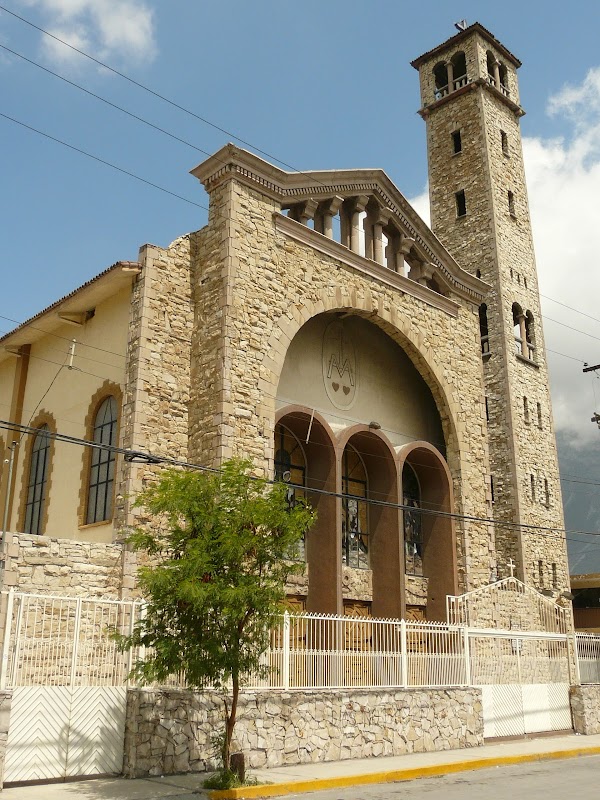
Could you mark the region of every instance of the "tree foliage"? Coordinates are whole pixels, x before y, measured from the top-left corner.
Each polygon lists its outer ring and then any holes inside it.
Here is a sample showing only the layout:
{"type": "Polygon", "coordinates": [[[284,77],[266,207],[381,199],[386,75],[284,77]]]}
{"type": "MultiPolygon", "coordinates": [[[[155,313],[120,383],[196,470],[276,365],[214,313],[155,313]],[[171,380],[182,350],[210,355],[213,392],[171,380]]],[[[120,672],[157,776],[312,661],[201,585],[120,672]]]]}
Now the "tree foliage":
{"type": "Polygon", "coordinates": [[[282,609],[287,579],[304,567],[290,558],[315,519],[314,512],[302,503],[289,504],[286,484],[273,484],[251,477],[249,462],[233,460],[226,462],[218,474],[168,470],[159,482],[140,495],[135,504],[144,508],[159,525],[151,524],[128,537],[134,549],[149,554],[148,564],[139,569],[139,582],[146,602],[145,615],[136,626],[132,635],[121,638],[122,647],[147,647],[146,656],[135,664],[134,675],[142,684],[164,683],[169,676],[183,672],[187,686],[192,689],[214,688],[224,690],[225,707],[224,768],[229,768],[229,756],[239,690],[246,674],[260,670],[260,658],[269,645],[269,631],[282,609]]]}

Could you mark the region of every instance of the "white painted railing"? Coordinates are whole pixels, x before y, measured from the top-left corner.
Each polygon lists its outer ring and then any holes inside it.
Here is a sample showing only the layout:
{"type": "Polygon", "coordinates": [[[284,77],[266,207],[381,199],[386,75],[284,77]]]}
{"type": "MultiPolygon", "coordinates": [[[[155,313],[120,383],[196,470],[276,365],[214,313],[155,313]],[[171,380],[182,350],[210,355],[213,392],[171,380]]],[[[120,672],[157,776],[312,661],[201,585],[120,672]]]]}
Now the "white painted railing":
{"type": "MultiPolygon", "coordinates": [[[[285,612],[271,632],[269,648],[262,657],[263,670],[244,681],[247,689],[276,688],[294,690],[314,689],[432,687],[515,684],[600,683],[600,636],[556,632],[493,629],[464,625],[309,614],[295,615],[285,612]]],[[[5,622],[1,655],[0,688],[23,686],[124,686],[135,659],[144,656],[142,652],[120,652],[111,634],[114,630],[128,634],[144,610],[140,602],[49,596],[11,591],[2,593],[5,622]]],[[[184,686],[184,676],[173,676],[168,686],[184,686]]]]}
{"type": "Polygon", "coordinates": [[[583,684],[600,684],[600,636],[591,634],[577,634],[576,638],[578,662],[580,675],[580,682],[583,684]]]}
{"type": "Polygon", "coordinates": [[[110,632],[130,633],[140,613],[141,602],[54,596],[20,593],[12,591],[2,592],[3,608],[6,613],[0,665],[0,688],[33,685],[64,686],[116,686],[125,684],[133,663],[134,652],[121,653],[110,632]]]}

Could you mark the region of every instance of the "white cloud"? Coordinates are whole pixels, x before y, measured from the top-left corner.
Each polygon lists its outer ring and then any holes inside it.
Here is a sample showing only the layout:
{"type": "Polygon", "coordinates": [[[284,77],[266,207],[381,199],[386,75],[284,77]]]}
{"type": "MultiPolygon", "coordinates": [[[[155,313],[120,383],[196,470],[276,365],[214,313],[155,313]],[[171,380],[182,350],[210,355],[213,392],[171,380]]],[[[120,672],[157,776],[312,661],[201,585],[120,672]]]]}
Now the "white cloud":
{"type": "MultiPolygon", "coordinates": [[[[155,54],[155,48],[153,13],[146,0],[21,0],[22,5],[40,8],[46,19],[44,25],[51,34],[77,48],[86,51],[100,60],[115,60],[121,63],[141,63],[151,61],[155,54]]],[[[41,47],[46,59],[59,64],[80,64],[82,57],[56,40],[42,34],[41,47]]]]}
{"type": "MultiPolygon", "coordinates": [[[[544,320],[545,342],[548,352],[555,426],[572,436],[574,443],[598,441],[598,428],[590,422],[593,411],[600,411],[600,375],[582,374],[582,364],[556,353],[600,365],[600,322],[569,310],[564,305],[570,306],[600,320],[600,68],[591,69],[581,85],[564,87],[549,100],[547,111],[571,127],[569,136],[564,138],[525,137],[523,144],[528,191],[544,320]],[[592,335],[595,339],[559,325],[556,321],[592,335]],[[558,300],[562,306],[546,298],[558,300]]],[[[425,220],[429,220],[427,191],[410,201],[425,220]]]]}

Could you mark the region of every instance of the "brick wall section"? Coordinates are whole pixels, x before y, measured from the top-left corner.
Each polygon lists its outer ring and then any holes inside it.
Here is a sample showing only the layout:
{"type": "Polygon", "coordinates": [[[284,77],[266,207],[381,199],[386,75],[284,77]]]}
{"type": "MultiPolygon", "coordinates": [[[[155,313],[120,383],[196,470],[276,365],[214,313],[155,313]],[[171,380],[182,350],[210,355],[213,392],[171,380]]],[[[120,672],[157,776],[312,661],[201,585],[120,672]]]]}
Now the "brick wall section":
{"type": "MultiPolygon", "coordinates": [[[[447,458],[453,478],[457,512],[484,517],[488,512],[485,478],[487,455],[477,308],[463,301],[456,318],[369,277],[327,255],[276,231],[273,215],[280,208],[274,200],[229,177],[211,191],[211,218],[216,229],[204,234],[199,251],[200,273],[207,278],[199,295],[211,315],[201,320],[209,335],[193,350],[192,383],[192,407],[198,407],[191,425],[191,451],[215,460],[232,455],[251,457],[258,471],[268,472],[272,465],[275,404],[278,382],[289,343],[301,326],[317,313],[346,308],[367,317],[404,348],[431,389],[439,409],[447,445],[447,458]],[[211,391],[193,378],[199,371],[199,359],[206,364],[223,363],[222,390],[216,382],[211,391]],[[223,340],[217,332],[222,324],[223,340]]],[[[470,578],[469,588],[488,581],[493,560],[493,543],[488,526],[468,522],[458,531],[460,583],[466,589],[465,569],[470,578]]]]}
{"type": "MultiPolygon", "coordinates": [[[[483,721],[480,689],[453,688],[436,690],[358,690],[248,693],[241,695],[235,734],[235,746],[245,753],[248,766],[253,768],[436,751],[483,745],[483,721]]],[[[211,736],[222,727],[222,696],[208,692],[202,694],[173,690],[136,690],[128,691],[124,773],[129,777],[210,771],[217,767],[211,736]]]]}
{"type": "MultiPolygon", "coordinates": [[[[518,109],[505,103],[496,90],[476,83],[426,110],[432,228],[463,268],[474,274],[478,271],[491,288],[487,297],[490,356],[484,365],[486,393],[489,407],[489,457],[495,492],[494,516],[497,520],[563,528],[562,505],[534,255],[522,153],[518,109]],[[537,366],[516,357],[512,312],[514,301],[534,314],[537,366]],[[455,192],[465,189],[467,213],[463,218],[456,218],[455,192]],[[460,129],[462,138],[462,153],[453,155],[451,132],[460,129]],[[508,213],[508,190],[514,193],[515,215],[508,213]],[[503,154],[500,130],[507,134],[509,156],[503,154]],[[530,422],[525,422],[523,396],[529,398],[530,422]],[[542,406],[542,427],[537,426],[537,402],[542,406]],[[536,498],[531,499],[530,474],[534,475],[536,498]],[[545,479],[548,483],[550,498],[546,505],[545,479]]],[[[565,541],[560,535],[546,536],[496,525],[495,537],[501,578],[509,574],[505,564],[512,557],[519,564],[525,581],[539,588],[552,588],[552,563],[556,564],[557,589],[569,588],[565,541]],[[542,561],[542,580],[539,575],[538,561],[542,561]]],[[[506,66],[510,100],[519,103],[516,71],[491,44],[475,33],[455,47],[438,55],[420,68],[423,107],[433,104],[434,90],[432,70],[435,62],[451,57],[458,48],[465,51],[470,81],[487,78],[486,52],[489,48],[506,66]]]]}

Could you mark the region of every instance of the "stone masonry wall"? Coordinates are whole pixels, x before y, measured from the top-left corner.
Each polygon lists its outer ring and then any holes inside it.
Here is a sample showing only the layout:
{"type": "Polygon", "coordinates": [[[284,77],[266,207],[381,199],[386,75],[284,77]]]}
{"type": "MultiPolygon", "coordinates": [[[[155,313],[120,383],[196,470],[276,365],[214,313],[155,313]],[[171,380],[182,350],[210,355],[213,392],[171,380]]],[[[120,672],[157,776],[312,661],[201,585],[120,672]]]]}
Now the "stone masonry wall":
{"type": "MultiPolygon", "coordinates": [[[[198,254],[197,304],[208,316],[201,318],[211,335],[192,350],[191,450],[209,464],[229,455],[243,455],[252,459],[258,471],[269,472],[272,466],[275,405],[279,378],[291,339],[304,323],[319,313],[343,308],[368,317],[405,350],[433,392],[442,420],[458,513],[486,517],[488,513],[486,482],[487,449],[477,311],[475,306],[461,300],[457,317],[380,282],[318,250],[319,234],[313,248],[277,232],[273,214],[280,209],[276,201],[231,179],[211,189],[211,218],[216,229],[204,234],[198,254]],[[201,364],[208,365],[223,363],[223,378],[209,389],[208,383],[196,380],[201,364]]],[[[457,523],[459,581],[462,590],[486,583],[494,564],[493,542],[487,524],[457,523]]]]}
{"type": "MultiPolygon", "coordinates": [[[[559,529],[564,527],[537,280],[519,124],[519,111],[485,82],[451,94],[426,112],[432,228],[462,267],[474,274],[478,273],[491,287],[486,298],[490,353],[483,358],[488,412],[489,461],[494,484],[494,518],[500,521],[521,522],[559,529]],[[532,361],[516,355],[511,304],[516,303],[534,316],[536,350],[532,361]],[[457,218],[455,192],[465,190],[466,214],[457,218]],[[459,129],[463,148],[455,155],[451,133],[459,129]],[[508,192],[513,194],[513,209],[509,208],[508,192]],[[501,130],[506,134],[506,150],[502,145],[501,130]]],[[[522,579],[538,588],[568,589],[568,572],[565,543],[561,537],[542,536],[497,524],[495,534],[500,578],[508,576],[507,562],[511,557],[519,564],[522,579]]],[[[458,45],[466,52],[470,80],[487,77],[486,52],[488,48],[504,62],[502,54],[475,33],[458,45]]],[[[432,70],[436,61],[450,57],[458,46],[453,46],[420,67],[423,107],[433,104],[432,70]]],[[[518,84],[515,66],[506,62],[510,101],[518,102],[518,84]]]]}
{"type": "Polygon", "coordinates": [[[91,598],[121,598],[121,586],[123,547],[119,544],[80,542],[70,539],[60,539],[30,534],[16,533],[13,537],[13,543],[9,546],[10,564],[4,575],[3,589],[13,588],[21,592],[70,596],[83,596],[91,598]]]}
{"type": "MultiPolygon", "coordinates": [[[[248,766],[253,768],[445,750],[483,745],[483,721],[480,689],[453,688],[436,690],[363,690],[245,693],[241,697],[235,734],[235,746],[245,753],[248,766]]],[[[222,728],[222,699],[214,693],[194,694],[183,690],[135,690],[128,691],[124,772],[128,777],[210,771],[218,766],[210,737],[222,728]]]]}
{"type": "Polygon", "coordinates": [[[580,734],[589,735],[600,734],[600,685],[580,685],[571,688],[571,706],[574,728],[575,732],[580,734]]]}

